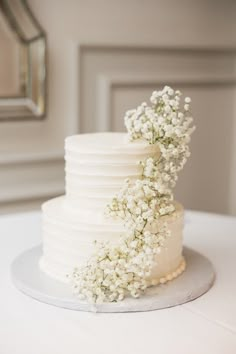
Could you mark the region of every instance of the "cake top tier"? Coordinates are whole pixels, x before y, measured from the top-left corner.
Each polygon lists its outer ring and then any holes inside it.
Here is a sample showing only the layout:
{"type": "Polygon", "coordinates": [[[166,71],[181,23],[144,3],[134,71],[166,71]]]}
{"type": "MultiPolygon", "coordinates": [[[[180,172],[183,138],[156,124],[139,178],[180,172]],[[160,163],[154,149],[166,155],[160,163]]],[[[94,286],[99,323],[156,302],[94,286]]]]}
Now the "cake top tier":
{"type": "Polygon", "coordinates": [[[135,153],[135,154],[139,153],[148,152],[152,153],[157,150],[157,146],[150,145],[147,141],[143,140],[137,140],[131,143],[128,138],[128,134],[120,132],[119,133],[111,132],[103,132],[99,133],[81,134],[68,137],[65,141],[65,146],[66,150],[68,150],[80,153],[103,154],[125,153],[130,154],[135,153]]]}

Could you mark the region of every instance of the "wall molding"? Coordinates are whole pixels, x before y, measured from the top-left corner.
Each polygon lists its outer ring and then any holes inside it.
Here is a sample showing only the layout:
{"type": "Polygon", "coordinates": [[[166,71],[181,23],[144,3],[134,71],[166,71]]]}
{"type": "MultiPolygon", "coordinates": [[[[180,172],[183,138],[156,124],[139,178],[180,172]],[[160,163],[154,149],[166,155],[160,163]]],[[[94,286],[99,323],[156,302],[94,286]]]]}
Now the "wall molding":
{"type": "Polygon", "coordinates": [[[139,46],[92,44],[79,46],[79,86],[78,99],[80,103],[79,118],[80,132],[86,132],[116,130],[124,130],[122,118],[126,110],[137,106],[141,100],[146,100],[153,89],[160,88],[167,83],[193,96],[193,103],[196,115],[197,133],[198,139],[193,139],[192,151],[196,162],[191,166],[191,170],[185,169],[176,190],[177,198],[179,194],[183,202],[188,207],[213,211],[235,213],[236,207],[235,199],[236,189],[234,181],[236,177],[235,163],[230,162],[233,152],[231,143],[235,129],[234,117],[236,78],[236,48],[177,47],[139,46]],[[222,135],[230,137],[224,143],[224,150],[221,149],[222,135]],[[221,159],[220,166],[217,160],[218,155],[221,159]],[[192,190],[192,182],[197,188],[192,190]],[[198,171],[205,171],[204,176],[198,171]],[[209,194],[215,197],[211,200],[209,194]]]}
{"type": "Polygon", "coordinates": [[[236,48],[177,47],[136,46],[118,45],[79,45],[79,66],[80,88],[78,97],[80,104],[79,120],[81,132],[100,131],[111,130],[113,121],[112,106],[114,92],[118,89],[124,89],[136,87],[143,88],[149,88],[161,86],[167,83],[174,86],[187,88],[196,87],[210,87],[214,88],[227,87],[236,87],[236,76],[234,68],[236,61],[236,48]],[[152,58],[156,58],[156,68],[152,58]],[[95,123],[99,120],[99,125],[95,123]]]}
{"type": "Polygon", "coordinates": [[[53,152],[49,152],[37,152],[30,153],[32,152],[17,154],[8,154],[0,155],[0,166],[15,164],[28,163],[37,163],[35,162],[41,163],[39,162],[54,161],[63,160],[64,153],[63,151],[53,152]]]}
{"type": "MultiPolygon", "coordinates": [[[[164,86],[167,81],[165,78],[152,76],[134,75],[122,76],[122,74],[118,74],[112,75],[108,74],[107,76],[98,75],[97,82],[97,101],[96,105],[97,109],[97,117],[103,130],[111,130],[112,128],[113,114],[111,102],[112,102],[112,95],[114,94],[114,90],[118,89],[127,88],[132,88],[135,86],[143,87],[147,88],[155,86],[164,86]]],[[[186,79],[184,78],[168,79],[168,84],[172,86],[179,87],[184,87],[188,88],[193,87],[209,87],[216,88],[224,86],[231,86],[236,87],[236,79],[224,78],[219,78],[195,77],[186,79]]]]}
{"type": "Polygon", "coordinates": [[[61,154],[24,154],[26,155],[5,156],[0,158],[0,170],[1,168],[0,181],[1,190],[0,197],[0,210],[6,205],[10,203],[16,203],[30,201],[42,198],[49,198],[56,195],[62,194],[64,191],[64,160],[61,154]]]}

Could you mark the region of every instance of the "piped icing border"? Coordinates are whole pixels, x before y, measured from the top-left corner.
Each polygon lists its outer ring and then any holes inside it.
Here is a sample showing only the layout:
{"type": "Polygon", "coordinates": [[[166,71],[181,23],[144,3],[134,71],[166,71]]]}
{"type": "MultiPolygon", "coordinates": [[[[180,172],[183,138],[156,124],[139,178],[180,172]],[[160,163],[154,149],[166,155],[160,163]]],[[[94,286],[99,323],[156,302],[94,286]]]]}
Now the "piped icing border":
{"type": "Polygon", "coordinates": [[[149,286],[155,286],[160,284],[164,284],[176,278],[184,272],[186,268],[186,262],[184,257],[182,257],[181,261],[178,267],[173,271],[172,271],[165,275],[159,278],[153,280],[149,282],[149,286]]]}

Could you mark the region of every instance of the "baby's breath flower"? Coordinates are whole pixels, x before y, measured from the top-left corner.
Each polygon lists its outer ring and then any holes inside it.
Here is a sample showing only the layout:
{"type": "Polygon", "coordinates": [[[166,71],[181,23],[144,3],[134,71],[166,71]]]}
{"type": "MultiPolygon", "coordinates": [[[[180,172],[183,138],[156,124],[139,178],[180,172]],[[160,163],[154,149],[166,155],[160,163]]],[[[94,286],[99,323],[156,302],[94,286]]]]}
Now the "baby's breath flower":
{"type": "Polygon", "coordinates": [[[118,194],[114,197],[106,208],[105,214],[110,217],[117,217],[123,219],[127,231],[117,244],[110,244],[109,242],[95,243],[97,250],[84,266],[73,271],[71,278],[75,293],[79,299],[95,303],[121,301],[128,294],[135,298],[141,295],[148,285],[147,279],[151,274],[152,268],[156,261],[156,255],[160,253],[166,239],[171,234],[166,225],[159,221],[163,216],[174,212],[175,208],[173,204],[173,189],[178,177],[178,172],[182,169],[190,154],[188,145],[190,141],[190,136],[196,127],[191,127],[192,119],[189,115],[191,99],[186,96],[183,109],[180,108],[180,102],[181,92],[166,86],[160,91],[154,91],[150,97],[151,104],[150,108],[146,103],[142,103],[137,109],[127,111],[124,119],[130,140],[144,139],[150,144],[157,144],[160,151],[160,156],[149,157],[145,160],[140,162],[142,169],[142,176],[134,182],[127,179],[118,194]],[[151,232],[154,219],[157,226],[157,231],[151,232]]]}

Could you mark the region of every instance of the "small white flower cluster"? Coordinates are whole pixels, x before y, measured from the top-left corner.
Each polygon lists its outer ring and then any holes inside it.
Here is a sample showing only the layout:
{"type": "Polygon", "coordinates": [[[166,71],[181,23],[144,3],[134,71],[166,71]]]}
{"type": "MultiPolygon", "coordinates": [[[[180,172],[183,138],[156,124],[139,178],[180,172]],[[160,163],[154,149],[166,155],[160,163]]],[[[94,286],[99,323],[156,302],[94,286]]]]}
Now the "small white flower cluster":
{"type": "Polygon", "coordinates": [[[150,99],[151,103],[151,107],[144,102],[136,109],[127,111],[124,120],[130,139],[135,140],[141,138],[147,140],[150,144],[154,144],[157,142],[167,145],[171,140],[176,141],[188,139],[188,136],[192,133],[192,128],[189,128],[192,122],[192,117],[189,116],[189,111],[191,99],[188,97],[185,98],[185,103],[182,110],[180,106],[180,102],[181,92],[177,90],[175,91],[167,85],[160,91],[154,91],[150,99]]]}
{"type": "Polygon", "coordinates": [[[151,169],[150,165],[154,164],[153,168],[156,170],[156,176],[158,176],[158,182],[160,185],[160,194],[164,190],[174,187],[178,178],[177,174],[183,167],[190,155],[188,144],[189,144],[191,135],[196,128],[191,125],[193,120],[189,112],[191,99],[186,96],[183,109],[180,103],[181,92],[177,90],[175,91],[166,85],[161,91],[154,91],[150,99],[152,105],[150,106],[143,102],[137,109],[127,111],[124,120],[131,141],[139,139],[143,139],[147,141],[151,144],[158,144],[160,151],[160,158],[155,161],[150,159],[150,163],[146,170],[146,176],[151,169]]]}
{"type": "Polygon", "coordinates": [[[80,300],[86,300],[91,303],[115,302],[123,300],[128,293],[133,297],[139,297],[144,291],[148,285],[146,278],[150,276],[155,256],[159,253],[165,239],[170,234],[164,223],[157,233],[152,233],[147,230],[143,230],[132,232],[127,232],[126,237],[121,237],[117,245],[112,245],[108,243],[97,244],[97,252],[91,258],[85,267],[79,269],[75,269],[71,276],[74,290],[74,292],[80,300]]]}
{"type": "MultiPolygon", "coordinates": [[[[152,173],[151,177],[147,178],[144,172],[142,179],[137,179],[133,184],[128,180],[126,180],[124,185],[116,197],[113,198],[111,202],[107,207],[106,214],[113,217],[118,216],[124,220],[127,230],[142,230],[144,226],[151,223],[160,216],[172,213],[175,209],[172,203],[172,194],[165,191],[165,193],[160,193],[159,188],[159,183],[154,180],[152,173]]],[[[143,171],[147,168],[147,164],[143,163],[143,171]]]]}

